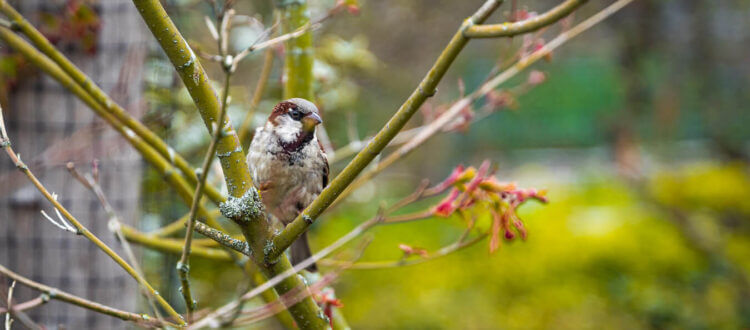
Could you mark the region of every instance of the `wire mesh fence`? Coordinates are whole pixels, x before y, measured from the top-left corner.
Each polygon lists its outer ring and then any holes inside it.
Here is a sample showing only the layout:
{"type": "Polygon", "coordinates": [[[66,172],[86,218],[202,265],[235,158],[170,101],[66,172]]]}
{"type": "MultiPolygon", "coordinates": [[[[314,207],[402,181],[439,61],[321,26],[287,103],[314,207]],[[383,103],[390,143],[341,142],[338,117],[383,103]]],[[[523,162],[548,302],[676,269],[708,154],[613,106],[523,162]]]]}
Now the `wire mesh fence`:
{"type": "MultiPolygon", "coordinates": [[[[62,204],[107,244],[120,252],[119,244],[108,228],[107,217],[96,197],[77,182],[66,170],[66,162],[74,162],[80,171],[90,171],[90,164],[95,159],[99,160],[101,187],[124,223],[135,224],[138,218],[142,167],[140,157],[82,103],[56,82],[40,73],[20,77],[9,92],[8,104],[3,105],[10,137],[23,159],[51,192],[57,193],[62,204]]],[[[138,298],[136,283],[109,258],[86,240],[56,228],[42,217],[40,210],[55,214],[50,205],[14,167],[6,157],[0,157],[0,263],[31,279],[110,306],[135,311],[138,298]]],[[[57,0],[25,0],[10,2],[36,25],[46,27],[43,31],[52,35],[65,33],[63,25],[71,22],[66,16],[83,4],[92,9],[94,45],[58,44],[66,55],[119,103],[139,117],[141,109],[141,71],[148,39],[138,15],[130,2],[115,0],[88,2],[57,0]]],[[[126,326],[119,320],[53,300],[27,313],[34,322],[51,328],[90,329],[116,328],[126,326]]],[[[13,300],[21,302],[40,296],[38,292],[17,286],[13,300]]]]}

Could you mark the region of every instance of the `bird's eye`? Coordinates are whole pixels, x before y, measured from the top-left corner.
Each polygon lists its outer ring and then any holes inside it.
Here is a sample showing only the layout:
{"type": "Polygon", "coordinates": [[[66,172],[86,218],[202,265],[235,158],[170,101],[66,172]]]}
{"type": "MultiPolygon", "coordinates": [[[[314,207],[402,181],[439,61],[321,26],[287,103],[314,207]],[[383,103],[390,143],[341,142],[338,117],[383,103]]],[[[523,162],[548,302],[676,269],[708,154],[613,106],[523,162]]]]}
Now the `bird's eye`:
{"type": "Polygon", "coordinates": [[[300,120],[302,117],[302,113],[296,108],[294,108],[290,110],[289,114],[291,118],[295,120],[300,120]]]}

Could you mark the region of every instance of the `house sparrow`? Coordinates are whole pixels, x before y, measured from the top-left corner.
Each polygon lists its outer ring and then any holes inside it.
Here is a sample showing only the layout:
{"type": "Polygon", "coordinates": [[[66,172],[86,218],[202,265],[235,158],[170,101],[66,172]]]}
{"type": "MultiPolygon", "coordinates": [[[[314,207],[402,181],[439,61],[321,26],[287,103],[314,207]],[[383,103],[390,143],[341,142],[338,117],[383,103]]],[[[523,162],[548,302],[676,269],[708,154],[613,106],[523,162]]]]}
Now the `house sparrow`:
{"type": "MultiPolygon", "coordinates": [[[[312,102],[299,98],[294,98],[277,103],[264,126],[257,128],[248,153],[247,159],[256,187],[261,193],[263,203],[268,211],[285,225],[293,221],[321,192],[328,183],[329,165],[323,148],[315,134],[316,126],[322,122],[318,109],[312,102]]],[[[304,232],[290,247],[291,263],[296,264],[311,256],[306,234],[304,232]]],[[[317,271],[314,264],[307,268],[310,271],[317,271]]]]}

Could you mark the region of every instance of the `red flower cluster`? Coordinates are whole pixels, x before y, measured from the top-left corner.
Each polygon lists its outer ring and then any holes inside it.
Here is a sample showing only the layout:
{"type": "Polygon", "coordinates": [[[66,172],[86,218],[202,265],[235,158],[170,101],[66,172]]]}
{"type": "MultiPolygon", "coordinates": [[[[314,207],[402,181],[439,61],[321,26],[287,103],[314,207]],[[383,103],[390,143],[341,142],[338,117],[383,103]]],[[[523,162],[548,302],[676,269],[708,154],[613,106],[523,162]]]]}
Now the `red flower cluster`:
{"type": "Polygon", "coordinates": [[[448,217],[458,211],[464,210],[478,204],[486,205],[490,209],[493,219],[491,230],[490,251],[494,252],[499,247],[501,230],[507,240],[512,240],[518,232],[522,239],[526,238],[527,233],[522,222],[516,213],[517,208],[526,201],[532,199],[546,203],[545,190],[527,189],[518,189],[514,183],[501,183],[489,172],[490,162],[485,160],[478,170],[473,167],[465,168],[460,165],[456,167],[447,179],[434,188],[440,191],[450,188],[449,194],[432,209],[435,216],[448,217]]]}

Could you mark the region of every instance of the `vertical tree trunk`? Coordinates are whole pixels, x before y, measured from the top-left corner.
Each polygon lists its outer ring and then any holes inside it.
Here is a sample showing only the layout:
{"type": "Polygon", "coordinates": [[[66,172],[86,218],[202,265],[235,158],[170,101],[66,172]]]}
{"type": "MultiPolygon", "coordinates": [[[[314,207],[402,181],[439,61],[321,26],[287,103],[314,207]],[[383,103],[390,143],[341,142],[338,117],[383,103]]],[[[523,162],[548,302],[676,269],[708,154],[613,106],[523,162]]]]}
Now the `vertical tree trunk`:
{"type": "MultiPolygon", "coordinates": [[[[35,76],[20,78],[18,86],[11,91],[5,114],[10,136],[15,148],[49,190],[57,193],[61,202],[93,232],[122,255],[122,249],[108,228],[107,218],[93,194],[86,190],[67,173],[65,166],[68,161],[74,162],[79,170],[89,172],[92,159],[100,159],[100,184],[124,222],[133,224],[138,216],[141,175],[141,158],[83,104],[54,81],[40,74],[35,76]]],[[[109,258],[83,238],[60,230],[42,218],[40,208],[54,215],[49,203],[18,173],[6,157],[0,158],[0,263],[32,279],[107,305],[135,311],[138,297],[136,283],[109,258]]],[[[114,0],[101,0],[92,2],[101,23],[95,53],[85,52],[81,46],[62,46],[63,52],[118,102],[131,111],[137,111],[141,93],[141,74],[147,39],[138,15],[130,2],[114,0]]],[[[28,313],[34,321],[52,328],[62,325],[69,329],[103,329],[123,327],[122,321],[54,300],[28,313]]],[[[19,0],[14,3],[26,17],[40,27],[40,10],[62,17],[67,5],[75,2],[60,0],[19,0]]],[[[15,297],[18,302],[38,296],[35,292],[18,288],[15,297]]]]}
{"type": "Polygon", "coordinates": [[[638,146],[639,135],[636,127],[640,117],[649,112],[652,96],[646,84],[644,62],[655,50],[655,33],[657,29],[658,17],[660,10],[659,3],[652,0],[644,0],[633,4],[627,14],[620,18],[622,24],[630,28],[623,29],[619,60],[624,92],[624,107],[615,116],[613,131],[613,150],[618,170],[623,174],[634,175],[641,171],[641,161],[638,146]]]}

